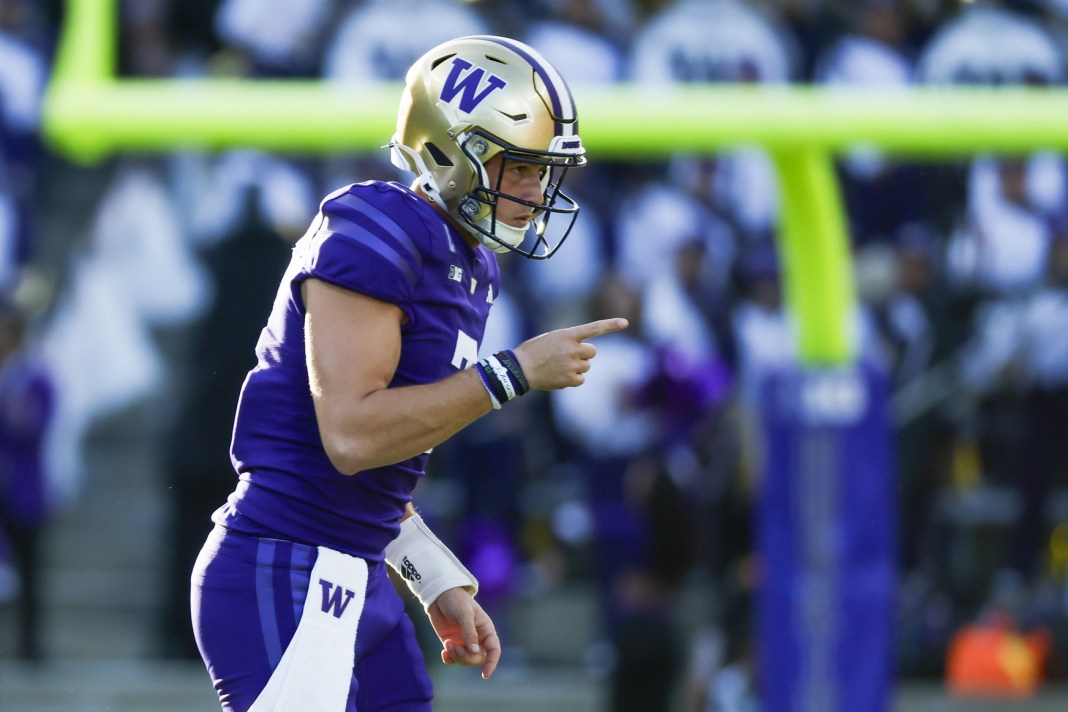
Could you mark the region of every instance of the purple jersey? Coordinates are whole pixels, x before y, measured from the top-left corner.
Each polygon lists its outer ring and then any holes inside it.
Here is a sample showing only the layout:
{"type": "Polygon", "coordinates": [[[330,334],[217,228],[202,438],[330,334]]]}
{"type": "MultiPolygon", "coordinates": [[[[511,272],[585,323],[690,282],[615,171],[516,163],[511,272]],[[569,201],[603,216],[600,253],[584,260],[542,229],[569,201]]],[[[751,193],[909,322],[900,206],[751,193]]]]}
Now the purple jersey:
{"type": "Polygon", "coordinates": [[[381,560],[383,549],[398,533],[398,524],[415,484],[424,473],[428,454],[350,476],[339,473],[327,458],[317,427],[305,357],[304,318],[300,284],[310,276],[399,306],[405,314],[399,363],[390,387],[435,382],[474,364],[491,304],[498,292],[499,274],[495,256],[481,245],[473,250],[460,233],[429,203],[401,184],[372,181],[340,189],[325,199],[315,220],[297,245],[256,348],[257,364],[245,380],[237,410],[231,455],[240,480],[235,491],[213,517],[216,522],[238,531],[327,547],[373,561],[381,560]]]}
{"type": "Polygon", "coordinates": [[[0,523],[6,520],[21,527],[32,527],[41,524],[50,512],[47,494],[46,470],[43,444],[55,411],[55,385],[52,378],[36,356],[23,351],[12,355],[0,370],[0,523]]]}

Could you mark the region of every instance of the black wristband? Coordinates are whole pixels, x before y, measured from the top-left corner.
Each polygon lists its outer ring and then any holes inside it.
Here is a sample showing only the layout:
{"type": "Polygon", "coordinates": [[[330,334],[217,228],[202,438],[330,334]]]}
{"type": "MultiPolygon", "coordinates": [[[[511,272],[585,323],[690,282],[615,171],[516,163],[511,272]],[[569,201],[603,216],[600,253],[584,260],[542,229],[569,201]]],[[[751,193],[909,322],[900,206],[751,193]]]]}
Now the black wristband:
{"type": "Polygon", "coordinates": [[[495,354],[496,358],[507,369],[512,381],[514,387],[518,395],[522,395],[530,391],[529,384],[515,355],[509,350],[505,350],[495,354]]]}

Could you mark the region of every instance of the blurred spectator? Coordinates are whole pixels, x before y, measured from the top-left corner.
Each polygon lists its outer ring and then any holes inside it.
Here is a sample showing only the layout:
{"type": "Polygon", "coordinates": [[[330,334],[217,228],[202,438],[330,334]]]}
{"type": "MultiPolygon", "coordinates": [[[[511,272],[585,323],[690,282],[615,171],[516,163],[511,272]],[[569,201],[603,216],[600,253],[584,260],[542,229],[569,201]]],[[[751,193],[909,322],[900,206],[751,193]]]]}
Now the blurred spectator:
{"type": "Polygon", "coordinates": [[[925,83],[940,84],[1020,85],[1025,84],[1053,85],[1063,79],[1065,70],[1063,55],[1048,33],[1041,25],[1022,15],[999,8],[977,4],[965,7],[955,18],[940,27],[924,48],[917,67],[918,78],[925,83]]]}
{"type": "Polygon", "coordinates": [[[451,2],[447,0],[365,0],[353,5],[340,21],[326,46],[323,62],[323,75],[327,80],[344,82],[402,80],[407,70],[427,49],[448,40],[465,35],[493,34],[488,24],[470,4],[451,2]]]}
{"type": "Polygon", "coordinates": [[[37,350],[34,338],[28,334],[29,322],[23,306],[6,296],[0,306],[0,538],[9,542],[14,565],[17,612],[18,656],[28,660],[40,660],[45,654],[42,638],[42,533],[54,509],[49,486],[45,450],[46,434],[51,425],[55,402],[54,383],[37,350]]]}
{"type": "Polygon", "coordinates": [[[546,0],[549,17],[526,25],[523,41],[537,48],[555,66],[569,67],[569,82],[572,86],[587,83],[612,83],[623,79],[625,58],[624,45],[618,38],[629,36],[632,30],[633,12],[629,0],[546,0]]]}
{"type": "Polygon", "coordinates": [[[897,476],[899,483],[900,527],[900,566],[907,572],[932,562],[931,520],[940,490],[949,483],[949,450],[952,444],[950,416],[943,405],[957,381],[945,372],[960,345],[959,324],[953,324],[952,302],[943,277],[940,238],[922,223],[908,223],[898,230],[893,241],[859,248],[855,259],[859,295],[871,309],[890,367],[894,401],[897,476]]]}
{"type": "MultiPolygon", "coordinates": [[[[655,371],[655,356],[649,344],[641,336],[641,293],[620,275],[610,272],[603,277],[592,299],[590,318],[597,319],[609,314],[623,315],[630,320],[630,329],[598,340],[599,370],[587,376],[582,397],[576,398],[565,391],[551,393],[555,426],[571,452],[570,458],[581,474],[585,503],[593,524],[593,547],[602,636],[611,644],[615,658],[614,675],[631,672],[634,654],[668,663],[676,652],[672,636],[650,638],[644,648],[628,644],[621,636],[632,636],[629,628],[636,603],[630,600],[629,580],[645,567],[644,552],[649,542],[640,511],[627,493],[627,472],[654,449],[664,433],[652,409],[640,406],[634,399],[648,375],[655,371]]],[[[613,709],[625,709],[624,702],[613,698],[613,709]]],[[[663,708],[664,700],[646,709],[663,708]]]]}
{"type": "Polygon", "coordinates": [[[642,293],[642,330],[654,353],[654,370],[632,397],[635,403],[654,412],[662,428],[654,460],[683,495],[694,518],[691,554],[702,575],[716,586],[717,600],[726,600],[733,566],[749,553],[749,500],[738,496],[739,435],[735,414],[737,352],[730,320],[729,291],[723,281],[710,276],[706,244],[698,239],[680,244],[674,253],[674,265],[648,283],[642,293]]]}
{"type": "Polygon", "coordinates": [[[731,266],[729,259],[723,265],[719,260],[730,255],[718,255],[709,259],[710,246],[699,238],[683,242],[668,252],[673,258],[667,269],[653,275],[647,284],[643,296],[643,323],[647,337],[656,345],[676,352],[688,364],[702,364],[717,360],[730,369],[735,363],[734,345],[727,315],[729,304],[727,273],[731,266]]]}
{"type": "Polygon", "coordinates": [[[775,83],[786,82],[793,76],[794,46],[786,31],[746,4],[735,0],[676,0],[641,26],[635,38],[630,57],[629,78],[640,83],[768,82],[775,83]]]}
{"type": "Polygon", "coordinates": [[[167,24],[167,0],[142,0],[137,3],[125,3],[121,5],[122,13],[120,60],[119,73],[142,77],[167,77],[173,72],[172,62],[173,56],[167,24]]]}
{"type": "Polygon", "coordinates": [[[528,312],[527,318],[531,321],[531,334],[573,323],[575,319],[583,319],[588,302],[604,273],[608,262],[606,245],[608,241],[606,222],[598,212],[596,204],[586,199],[583,193],[575,191],[576,198],[582,208],[569,236],[549,265],[539,261],[527,260],[515,265],[518,279],[511,283],[525,290],[522,301],[528,312]]]}
{"type": "Polygon", "coordinates": [[[711,283],[705,287],[714,290],[726,283],[735,259],[738,238],[730,223],[718,214],[703,200],[709,183],[714,180],[715,165],[702,159],[675,157],[668,166],[666,180],[649,179],[627,193],[616,217],[616,267],[624,278],[643,288],[659,276],[674,273],[677,250],[684,244],[695,242],[702,244],[700,271],[711,283]]]}
{"type": "Polygon", "coordinates": [[[1052,525],[1049,504],[1052,492],[1068,488],[1068,234],[1061,234],[1052,244],[1048,258],[1045,284],[1024,303],[1019,325],[1022,333],[1018,355],[1026,384],[1023,396],[1024,420],[1018,458],[1018,468],[1013,478],[1020,488],[1024,505],[1016,535],[1010,551],[1010,565],[1023,574],[1041,574],[1045,561],[1040,553],[1047,548],[1052,525]]]}
{"type": "Polygon", "coordinates": [[[948,256],[949,277],[960,287],[970,287],[992,296],[1025,293],[1041,281],[1047,258],[1052,228],[1051,221],[1068,208],[1068,186],[1063,158],[1049,153],[1038,153],[1027,157],[980,157],[972,162],[968,185],[968,208],[961,226],[951,239],[948,256]]]}
{"type": "MultiPolygon", "coordinates": [[[[600,314],[623,313],[631,322],[630,328],[625,332],[602,339],[598,343],[598,357],[604,364],[603,373],[586,378],[583,398],[574,398],[554,393],[552,395],[559,431],[582,452],[605,462],[626,459],[645,451],[662,435],[651,414],[635,407],[630,396],[654,370],[653,354],[648,343],[641,337],[641,294],[625,277],[609,271],[602,278],[592,298],[591,319],[605,318],[600,314]],[[604,413],[613,413],[615,418],[603,418],[604,413]]],[[[595,480],[590,481],[592,493],[596,496],[619,493],[623,478],[608,476],[614,484],[604,488],[595,486],[595,480]]],[[[617,467],[605,467],[618,475],[622,470],[617,467]]]]}
{"type": "Polygon", "coordinates": [[[49,67],[49,63],[35,10],[27,0],[0,0],[0,289],[7,290],[13,288],[19,268],[30,260],[34,252],[34,226],[33,217],[38,196],[38,179],[42,154],[40,136],[41,102],[49,67]]]}
{"type": "MultiPolygon", "coordinates": [[[[912,81],[913,68],[905,46],[904,20],[897,0],[865,0],[850,7],[850,27],[817,59],[814,80],[829,87],[858,87],[886,92],[899,92],[908,89],[912,81]]],[[[866,145],[851,149],[839,163],[839,174],[850,227],[851,241],[856,248],[873,241],[890,241],[903,224],[925,220],[927,187],[920,179],[921,174],[918,168],[886,156],[874,146],[866,145]]]]}
{"type": "Polygon", "coordinates": [[[222,0],[215,17],[215,26],[218,36],[232,47],[241,48],[250,59],[252,76],[291,76],[310,77],[320,75],[320,50],[332,10],[333,0],[222,0]]]}
{"type": "MultiPolygon", "coordinates": [[[[795,75],[796,51],[793,40],[784,28],[750,7],[734,0],[716,0],[709,2],[678,0],[643,25],[636,35],[629,60],[629,79],[640,84],[661,85],[665,83],[747,83],[774,84],[788,82],[795,75]]],[[[741,146],[720,153],[713,160],[706,157],[674,157],[680,169],[690,172],[687,182],[696,180],[695,172],[710,173],[710,178],[700,182],[705,201],[731,220],[743,239],[763,239],[773,233],[778,215],[779,198],[776,177],[769,158],[760,147],[741,146]]]]}
{"type": "Polygon", "coordinates": [[[687,630],[680,625],[675,610],[680,592],[694,565],[697,545],[696,513],[692,502],[671,476],[663,460],[657,457],[644,457],[633,461],[624,474],[624,506],[633,523],[629,538],[624,532],[629,524],[619,521],[615,525],[620,543],[630,539],[629,563],[621,569],[612,583],[614,603],[618,615],[613,631],[616,659],[610,694],[610,709],[616,712],[639,712],[669,709],[685,666],[687,630]]]}
{"type": "Polygon", "coordinates": [[[150,329],[179,326],[200,313],[211,293],[201,268],[189,250],[176,210],[158,163],[145,159],[130,159],[120,163],[91,223],[87,244],[71,258],[70,279],[44,329],[42,350],[58,383],[56,419],[47,451],[62,503],[68,503],[78,493],[84,478],[83,441],[93,420],[120,410],[160,390],[166,383],[167,365],[150,329]]]}
{"type": "Polygon", "coordinates": [[[687,641],[674,610],[680,592],[697,561],[698,542],[697,506],[692,497],[692,473],[679,469],[674,448],[691,448],[696,426],[723,391],[723,375],[683,346],[664,340],[661,350],[650,340],[641,292],[619,275],[608,272],[592,297],[591,319],[609,313],[625,313],[632,323],[628,332],[598,341],[598,356],[604,367],[587,379],[585,396],[579,400],[560,393],[552,393],[556,427],[569,445],[584,481],[585,500],[593,522],[593,546],[604,631],[612,650],[610,710],[667,709],[685,665],[687,641]]]}
{"type": "Polygon", "coordinates": [[[778,252],[773,243],[765,242],[751,247],[740,256],[738,264],[739,292],[732,313],[732,326],[738,351],[738,375],[741,401],[753,408],[757,402],[760,379],[764,372],[787,365],[795,356],[795,331],[784,313],[780,266],[778,252]]]}
{"type": "Polygon", "coordinates": [[[975,341],[968,360],[967,382],[982,392],[1007,388],[1020,393],[1023,421],[1012,446],[1011,471],[1004,473],[1020,494],[1023,508],[1019,516],[1008,565],[1029,579],[1039,573],[1040,555],[1051,527],[1048,508],[1051,491],[1068,486],[1068,429],[1068,328],[1068,239],[1061,237],[1052,243],[1042,286],[1026,297],[992,302],[980,312],[975,341]]]}

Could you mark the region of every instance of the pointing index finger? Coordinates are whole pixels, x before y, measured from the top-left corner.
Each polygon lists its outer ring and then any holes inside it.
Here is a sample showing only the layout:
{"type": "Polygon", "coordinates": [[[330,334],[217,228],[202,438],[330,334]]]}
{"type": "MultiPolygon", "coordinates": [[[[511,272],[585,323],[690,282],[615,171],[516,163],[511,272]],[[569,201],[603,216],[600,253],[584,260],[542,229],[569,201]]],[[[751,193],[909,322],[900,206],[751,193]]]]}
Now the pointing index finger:
{"type": "Polygon", "coordinates": [[[624,318],[610,318],[596,321],[576,326],[574,329],[579,341],[583,341],[588,339],[623,330],[629,326],[628,320],[624,318]]]}

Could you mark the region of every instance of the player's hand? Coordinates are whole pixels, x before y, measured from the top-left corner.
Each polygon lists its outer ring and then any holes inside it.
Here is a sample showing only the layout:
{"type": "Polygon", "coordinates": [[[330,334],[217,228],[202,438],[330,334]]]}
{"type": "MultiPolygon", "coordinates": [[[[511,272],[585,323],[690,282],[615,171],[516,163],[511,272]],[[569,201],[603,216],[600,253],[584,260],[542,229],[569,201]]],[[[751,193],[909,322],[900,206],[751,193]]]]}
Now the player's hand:
{"type": "Polygon", "coordinates": [[[442,593],[427,610],[431,624],[443,645],[441,660],[448,665],[482,666],[482,679],[489,679],[497,666],[501,653],[500,643],[493,622],[470,593],[462,588],[453,588],[442,593]]]}
{"type": "Polygon", "coordinates": [[[590,369],[590,361],[596,354],[596,346],[586,341],[592,338],[626,329],[629,324],[625,318],[611,318],[570,327],[546,333],[533,338],[518,346],[514,352],[532,390],[553,390],[581,385],[585,380],[584,374],[590,369]]]}

